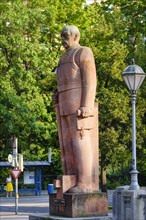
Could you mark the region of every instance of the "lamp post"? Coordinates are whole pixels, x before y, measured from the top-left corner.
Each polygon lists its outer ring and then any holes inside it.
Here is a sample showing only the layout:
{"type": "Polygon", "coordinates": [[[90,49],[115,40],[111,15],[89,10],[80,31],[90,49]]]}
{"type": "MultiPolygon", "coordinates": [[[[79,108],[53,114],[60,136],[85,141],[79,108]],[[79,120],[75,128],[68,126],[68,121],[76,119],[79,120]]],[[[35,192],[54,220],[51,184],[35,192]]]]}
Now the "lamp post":
{"type": "Polygon", "coordinates": [[[139,189],[138,178],[138,173],[136,163],[136,116],[135,111],[136,97],[136,93],[137,91],[140,87],[145,77],[146,73],[144,73],[144,72],[140,66],[136,65],[134,59],[132,59],[132,64],[127,67],[122,74],[122,76],[127,86],[131,93],[132,105],[132,170],[130,171],[131,177],[131,183],[129,187],[129,190],[137,190],[139,189]]]}

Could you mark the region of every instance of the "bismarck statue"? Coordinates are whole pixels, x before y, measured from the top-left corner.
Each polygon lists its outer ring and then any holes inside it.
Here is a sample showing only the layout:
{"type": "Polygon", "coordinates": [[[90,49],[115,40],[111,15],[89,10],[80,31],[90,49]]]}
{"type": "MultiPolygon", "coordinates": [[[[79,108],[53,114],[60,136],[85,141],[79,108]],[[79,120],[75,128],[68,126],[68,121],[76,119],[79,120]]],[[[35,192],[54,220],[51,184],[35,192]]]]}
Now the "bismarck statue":
{"type": "Polygon", "coordinates": [[[57,116],[59,135],[59,139],[61,150],[61,154],[63,170],[64,175],[76,175],[76,181],[75,186],[69,189],[68,192],[92,192],[98,189],[97,171],[98,167],[97,127],[95,115],[97,115],[94,104],[96,91],[96,71],[94,59],[92,50],[88,47],[80,46],[79,42],[80,38],[80,32],[76,26],[67,26],[63,28],[61,33],[62,43],[66,51],[61,57],[57,69],[57,77],[58,91],[53,96],[53,102],[57,109],[57,116]]]}
{"type": "Polygon", "coordinates": [[[61,33],[62,43],[66,51],[61,57],[57,69],[57,77],[58,91],[53,96],[53,102],[55,107],[57,120],[60,147],[63,171],[63,175],[54,180],[54,185],[57,191],[53,194],[49,194],[50,215],[69,217],[73,218],[78,217],[107,215],[108,211],[108,203],[107,194],[99,192],[98,163],[98,108],[97,103],[94,103],[96,91],[96,71],[93,53],[89,47],[80,46],[79,42],[80,38],[80,32],[76,26],[65,26],[61,33]]]}

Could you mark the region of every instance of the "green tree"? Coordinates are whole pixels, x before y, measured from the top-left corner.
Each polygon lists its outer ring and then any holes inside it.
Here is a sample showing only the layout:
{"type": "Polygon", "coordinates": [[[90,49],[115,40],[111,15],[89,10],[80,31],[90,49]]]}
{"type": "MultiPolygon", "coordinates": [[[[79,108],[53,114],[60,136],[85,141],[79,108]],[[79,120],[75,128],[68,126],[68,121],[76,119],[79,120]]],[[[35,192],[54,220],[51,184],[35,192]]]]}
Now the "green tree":
{"type": "Polygon", "coordinates": [[[0,3],[3,9],[1,16],[1,36],[0,43],[1,49],[0,53],[1,61],[1,72],[0,95],[1,127],[0,131],[1,141],[1,147],[8,149],[4,153],[3,158],[7,157],[8,151],[11,151],[11,144],[9,140],[11,135],[15,134],[18,137],[20,150],[24,154],[24,158],[30,159],[41,159],[45,156],[49,146],[56,146],[57,142],[52,140],[52,134],[57,140],[57,135],[54,110],[52,104],[51,96],[52,92],[55,87],[55,77],[52,73],[52,70],[56,64],[56,50],[50,55],[52,48],[52,44],[47,40],[45,41],[41,39],[45,37],[42,33],[43,29],[42,25],[44,21],[44,16],[42,13],[41,3],[39,9],[37,6],[33,9],[33,0],[30,5],[27,1],[4,1],[0,3]]]}
{"type": "MultiPolygon", "coordinates": [[[[121,43],[126,47],[127,54],[124,59],[125,64],[130,65],[131,58],[135,58],[137,64],[141,66],[145,69],[145,65],[144,60],[146,54],[145,45],[145,24],[144,26],[146,16],[145,15],[145,6],[142,1],[109,1],[103,2],[102,7],[101,13],[104,13],[106,21],[113,29],[113,33],[111,36],[112,39],[117,40],[121,43]]],[[[113,160],[107,161],[108,156],[105,154],[105,150],[101,145],[101,155],[103,152],[104,159],[102,160],[104,164],[110,168],[113,163],[119,168],[117,163],[122,164],[122,168],[124,163],[128,169],[129,164],[129,160],[131,156],[132,147],[131,146],[131,110],[131,102],[130,97],[128,101],[128,95],[126,86],[123,82],[123,86],[120,82],[116,81],[114,86],[110,83],[114,80],[110,77],[109,78],[109,83],[107,87],[111,94],[109,94],[110,100],[108,100],[108,106],[104,107],[106,103],[103,100],[102,104],[103,108],[107,109],[112,108],[111,112],[113,114],[116,108],[118,114],[118,118],[121,119],[117,121],[119,128],[114,127],[116,129],[116,133],[121,134],[118,138],[117,146],[115,149],[118,154],[114,154],[112,157],[116,156],[115,163],[113,158],[113,160]],[[118,89],[120,94],[113,95],[113,91],[117,91],[116,86],[118,89]],[[121,96],[121,106],[120,103],[117,107],[118,100],[116,100],[117,96],[119,99],[121,96]],[[124,153],[119,154],[120,146],[122,146],[124,153]],[[119,107],[121,107],[122,115],[121,113],[119,107]],[[119,118],[120,114],[122,118],[119,118]],[[115,104],[112,102],[115,101],[115,104]],[[112,106],[109,104],[112,103],[112,106]]],[[[138,155],[141,154],[141,149],[145,141],[145,124],[144,120],[145,116],[144,114],[145,110],[144,100],[145,92],[143,94],[138,91],[137,100],[137,147],[138,155]]],[[[102,122],[102,126],[105,130],[106,126],[106,121],[103,117],[103,113],[100,111],[102,122]]],[[[101,142],[102,141],[110,146],[111,141],[109,139],[109,145],[105,138],[101,138],[101,142]]],[[[107,120],[110,121],[110,119],[114,120],[114,115],[107,117],[107,120]]],[[[139,166],[143,164],[140,163],[141,158],[140,156],[138,163],[139,166]]],[[[121,67],[121,74],[124,69],[125,68],[121,67]]],[[[110,152],[108,147],[107,149],[108,153],[110,152]]],[[[113,73],[113,69],[110,75],[111,76],[113,73]]],[[[111,136],[116,138],[116,135],[111,136]]],[[[109,126],[111,130],[112,127],[113,126],[109,126]]],[[[119,63],[117,67],[120,67],[119,63]]],[[[104,133],[108,135],[108,132],[104,133]]],[[[112,147],[114,144],[112,141],[112,147]]],[[[120,52],[121,56],[123,54],[120,52]]],[[[109,135],[106,136],[110,137],[109,135]]]]}

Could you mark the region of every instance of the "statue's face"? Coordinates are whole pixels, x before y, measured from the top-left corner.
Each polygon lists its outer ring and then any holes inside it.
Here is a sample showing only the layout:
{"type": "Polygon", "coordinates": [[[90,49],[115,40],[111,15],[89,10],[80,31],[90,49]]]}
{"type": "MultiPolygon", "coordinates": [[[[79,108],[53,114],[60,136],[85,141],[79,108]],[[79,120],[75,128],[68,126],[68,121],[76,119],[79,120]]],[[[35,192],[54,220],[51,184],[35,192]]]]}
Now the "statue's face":
{"type": "Polygon", "coordinates": [[[62,38],[62,44],[66,50],[73,46],[76,42],[76,38],[74,34],[71,35],[67,32],[62,32],[61,36],[62,38]]]}

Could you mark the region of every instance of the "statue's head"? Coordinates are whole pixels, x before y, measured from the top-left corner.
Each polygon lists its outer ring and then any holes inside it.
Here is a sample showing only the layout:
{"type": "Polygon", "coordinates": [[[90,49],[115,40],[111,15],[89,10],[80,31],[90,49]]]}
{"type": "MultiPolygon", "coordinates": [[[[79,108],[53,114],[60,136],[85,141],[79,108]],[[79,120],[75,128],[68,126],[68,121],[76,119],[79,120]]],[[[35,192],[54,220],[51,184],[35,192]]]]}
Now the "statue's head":
{"type": "Polygon", "coordinates": [[[66,25],[68,26],[65,26],[61,32],[62,41],[62,45],[66,48],[64,49],[68,49],[79,43],[80,38],[80,34],[79,30],[76,26],[70,25],[66,25]]]}

